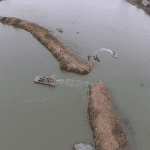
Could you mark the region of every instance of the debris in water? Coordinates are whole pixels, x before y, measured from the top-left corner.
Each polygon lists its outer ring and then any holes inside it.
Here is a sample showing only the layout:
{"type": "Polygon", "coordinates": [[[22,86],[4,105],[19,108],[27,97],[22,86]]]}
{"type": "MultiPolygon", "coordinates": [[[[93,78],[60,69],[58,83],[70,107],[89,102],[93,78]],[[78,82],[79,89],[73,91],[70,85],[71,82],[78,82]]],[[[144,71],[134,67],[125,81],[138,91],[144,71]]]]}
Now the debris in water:
{"type": "Polygon", "coordinates": [[[64,31],[60,28],[56,28],[57,31],[61,33],[64,31]]]}

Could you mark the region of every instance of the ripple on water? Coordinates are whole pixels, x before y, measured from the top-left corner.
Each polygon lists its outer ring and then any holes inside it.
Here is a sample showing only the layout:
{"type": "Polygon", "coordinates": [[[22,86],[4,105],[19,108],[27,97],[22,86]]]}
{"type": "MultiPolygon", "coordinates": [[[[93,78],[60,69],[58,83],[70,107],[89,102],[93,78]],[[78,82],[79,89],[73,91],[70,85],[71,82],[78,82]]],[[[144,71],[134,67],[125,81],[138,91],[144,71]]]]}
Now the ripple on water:
{"type": "Polygon", "coordinates": [[[79,80],[66,79],[66,81],[63,79],[58,79],[60,80],[56,80],[56,84],[64,84],[62,85],[73,87],[77,87],[78,89],[82,89],[84,87],[89,86],[87,85],[91,83],[87,82],[86,82],[79,80]]]}

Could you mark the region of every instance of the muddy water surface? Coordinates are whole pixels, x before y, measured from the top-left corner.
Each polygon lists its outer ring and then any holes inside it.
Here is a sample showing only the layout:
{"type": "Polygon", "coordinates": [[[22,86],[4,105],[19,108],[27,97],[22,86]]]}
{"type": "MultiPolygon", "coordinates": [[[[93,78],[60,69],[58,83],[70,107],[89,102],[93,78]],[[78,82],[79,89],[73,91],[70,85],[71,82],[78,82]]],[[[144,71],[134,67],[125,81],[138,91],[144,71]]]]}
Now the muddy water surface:
{"type": "MultiPolygon", "coordinates": [[[[93,2],[81,1],[61,1],[57,0],[54,2],[35,0],[25,1],[13,0],[1,2],[0,9],[0,16],[14,17],[33,22],[38,24],[47,29],[63,43],[73,53],[85,59],[88,54],[92,55],[97,54],[100,59],[100,63],[95,61],[96,67],[88,75],[84,76],[74,74],[60,71],[59,67],[59,63],[48,50],[35,39],[29,32],[6,25],[0,24],[0,31],[1,35],[0,42],[0,49],[1,53],[0,58],[0,133],[0,149],[15,150],[45,150],[72,149],[72,145],[82,142],[92,143],[93,141],[86,111],[88,105],[87,88],[87,84],[96,83],[101,80],[105,83],[106,89],[111,96],[111,103],[114,111],[120,119],[120,123],[124,128],[128,135],[129,139],[129,146],[125,149],[147,150],[150,146],[149,142],[150,134],[149,125],[150,127],[150,120],[148,116],[150,107],[149,96],[149,91],[150,87],[149,76],[150,70],[149,53],[150,18],[141,10],[123,1],[118,0],[113,4],[108,0],[104,3],[97,1],[93,2]],[[38,85],[33,82],[36,75],[50,75],[57,74],[57,83],[55,88],[42,85],[38,85]],[[117,52],[119,58],[114,58],[112,54],[113,51],[117,52]],[[64,31],[61,33],[55,28],[60,28],[64,31]]],[[[94,62],[93,58],[90,59],[94,62]]]]}

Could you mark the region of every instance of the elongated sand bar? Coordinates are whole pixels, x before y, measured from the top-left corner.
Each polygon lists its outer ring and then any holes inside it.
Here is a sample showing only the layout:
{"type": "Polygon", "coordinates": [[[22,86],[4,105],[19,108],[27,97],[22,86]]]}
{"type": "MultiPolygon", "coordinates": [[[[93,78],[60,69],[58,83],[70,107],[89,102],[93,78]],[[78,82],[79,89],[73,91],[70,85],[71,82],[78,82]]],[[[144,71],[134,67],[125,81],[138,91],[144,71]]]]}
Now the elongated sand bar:
{"type": "Polygon", "coordinates": [[[126,133],[122,127],[119,123],[119,119],[118,119],[116,114],[113,114],[113,111],[110,103],[110,99],[109,94],[105,92],[105,87],[104,82],[100,81],[98,83],[90,85],[88,85],[89,91],[89,100],[88,107],[89,123],[91,127],[91,129],[93,133],[94,142],[94,146],[95,150],[125,150],[128,144],[128,138],[126,133]]]}
{"type": "Polygon", "coordinates": [[[28,31],[39,41],[51,52],[58,61],[60,61],[60,69],[64,71],[71,72],[84,75],[88,74],[92,69],[91,67],[85,64],[86,63],[79,60],[79,59],[69,52],[69,51],[64,45],[60,43],[58,39],[53,36],[48,30],[34,23],[29,22],[27,21],[12,17],[13,18],[4,17],[0,17],[0,22],[4,23],[2,24],[7,24],[12,26],[24,29],[27,31],[28,31]]]}

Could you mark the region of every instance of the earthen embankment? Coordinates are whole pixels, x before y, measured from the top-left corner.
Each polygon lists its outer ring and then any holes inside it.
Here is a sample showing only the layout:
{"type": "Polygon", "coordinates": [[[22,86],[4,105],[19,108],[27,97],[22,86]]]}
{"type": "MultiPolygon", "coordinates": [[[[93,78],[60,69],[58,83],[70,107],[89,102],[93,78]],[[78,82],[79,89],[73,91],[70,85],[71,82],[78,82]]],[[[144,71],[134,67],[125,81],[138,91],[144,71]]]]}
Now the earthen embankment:
{"type": "Polygon", "coordinates": [[[12,17],[13,18],[4,17],[0,17],[0,22],[4,23],[2,24],[7,24],[12,26],[24,29],[27,31],[28,31],[39,41],[51,52],[58,61],[60,61],[60,69],[64,71],[71,72],[78,74],[85,75],[89,73],[92,69],[92,67],[86,65],[85,62],[80,61],[79,59],[69,52],[69,51],[64,45],[60,43],[58,39],[53,36],[48,30],[34,23],[32,23],[27,21],[12,17]]]}
{"type": "Polygon", "coordinates": [[[119,123],[119,119],[118,119],[116,114],[113,114],[113,111],[110,103],[110,99],[109,94],[105,92],[105,89],[104,82],[100,81],[98,83],[94,84],[88,86],[89,90],[89,96],[90,96],[88,108],[89,119],[89,123],[93,132],[94,144],[95,150],[125,150],[128,144],[128,139],[127,135],[122,127],[119,123]]]}

